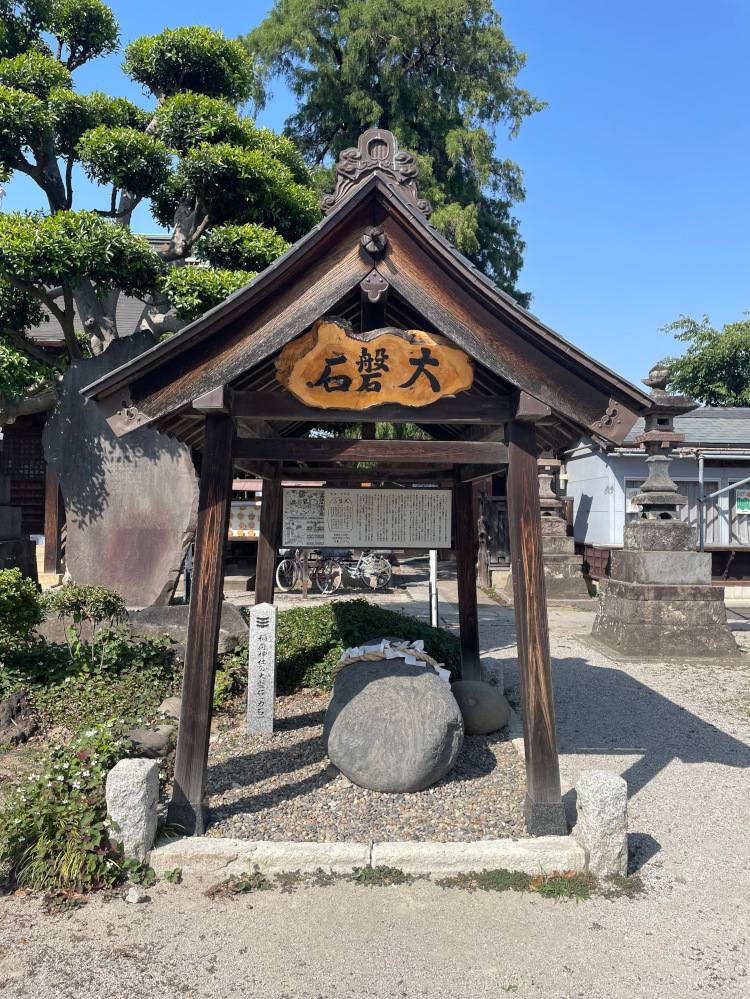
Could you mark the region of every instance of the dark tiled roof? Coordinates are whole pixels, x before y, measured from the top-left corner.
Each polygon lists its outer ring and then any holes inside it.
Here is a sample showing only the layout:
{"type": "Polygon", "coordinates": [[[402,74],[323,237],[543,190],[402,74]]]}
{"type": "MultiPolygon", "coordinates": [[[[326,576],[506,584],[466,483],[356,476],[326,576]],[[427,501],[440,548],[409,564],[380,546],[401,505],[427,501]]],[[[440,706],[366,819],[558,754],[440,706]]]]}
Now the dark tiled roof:
{"type": "MultiPolygon", "coordinates": [[[[140,300],[122,295],[118,298],[117,311],[117,320],[118,330],[121,336],[127,336],[133,333],[144,308],[144,304],[140,300]]],[[[51,316],[49,322],[43,323],[29,331],[27,336],[37,342],[47,344],[64,344],[64,338],[62,329],[56,319],[51,316]]],[[[147,235],[146,239],[154,248],[158,248],[168,241],[168,237],[155,235],[147,235]]],[[[75,316],[76,327],[80,327],[80,320],[76,309],[75,316]]]]}
{"type": "MultiPolygon", "coordinates": [[[[750,448],[750,408],[700,408],[674,420],[675,431],[685,435],[684,446],[699,446],[714,447],[723,445],[750,448]]],[[[644,421],[640,418],[635,424],[622,445],[628,446],[633,444],[633,438],[644,432],[644,421]]]]}

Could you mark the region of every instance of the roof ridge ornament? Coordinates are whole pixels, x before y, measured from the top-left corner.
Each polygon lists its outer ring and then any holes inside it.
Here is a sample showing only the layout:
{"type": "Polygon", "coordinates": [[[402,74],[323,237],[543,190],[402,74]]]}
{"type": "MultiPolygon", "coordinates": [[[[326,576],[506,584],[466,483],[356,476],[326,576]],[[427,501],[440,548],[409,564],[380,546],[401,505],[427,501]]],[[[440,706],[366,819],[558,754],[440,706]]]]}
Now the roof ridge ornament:
{"type": "Polygon", "coordinates": [[[418,196],[417,178],[419,174],[415,155],[404,150],[399,150],[397,141],[392,132],[384,129],[370,129],[360,135],[357,147],[350,147],[341,152],[336,167],[336,184],[334,193],[326,195],[320,200],[320,208],[325,217],[339,204],[348,197],[355,188],[377,171],[390,184],[428,220],[432,211],[429,201],[418,196]]]}

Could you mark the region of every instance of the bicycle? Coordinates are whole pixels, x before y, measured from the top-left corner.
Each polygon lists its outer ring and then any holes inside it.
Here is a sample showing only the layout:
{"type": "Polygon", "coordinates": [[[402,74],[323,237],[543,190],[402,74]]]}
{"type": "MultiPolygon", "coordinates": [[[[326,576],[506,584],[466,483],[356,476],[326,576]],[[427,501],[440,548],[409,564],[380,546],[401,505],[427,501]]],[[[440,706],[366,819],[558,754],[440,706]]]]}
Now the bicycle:
{"type": "Polygon", "coordinates": [[[344,572],[352,579],[362,579],[370,589],[377,590],[386,587],[391,580],[392,568],[388,560],[367,550],[363,550],[355,565],[341,559],[333,558],[325,558],[318,561],[315,576],[315,581],[318,588],[322,593],[327,594],[336,592],[341,584],[344,572]]]}
{"type": "MultiPolygon", "coordinates": [[[[304,564],[298,548],[292,557],[286,557],[278,564],[276,572],[276,581],[278,588],[284,592],[290,592],[303,577],[304,564]]],[[[308,562],[308,583],[315,582],[317,564],[308,562]]]]}

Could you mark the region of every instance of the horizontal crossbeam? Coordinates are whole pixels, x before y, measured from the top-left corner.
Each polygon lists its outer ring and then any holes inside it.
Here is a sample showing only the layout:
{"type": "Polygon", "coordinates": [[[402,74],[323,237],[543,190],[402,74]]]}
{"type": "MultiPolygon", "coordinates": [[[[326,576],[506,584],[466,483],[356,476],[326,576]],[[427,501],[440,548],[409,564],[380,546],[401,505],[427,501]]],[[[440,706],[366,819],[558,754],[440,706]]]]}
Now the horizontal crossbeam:
{"type": "Polygon", "coordinates": [[[387,440],[311,439],[304,438],[252,439],[237,438],[234,443],[233,457],[249,461],[303,461],[307,462],[366,461],[391,463],[398,462],[468,464],[503,464],[507,459],[507,450],[504,444],[489,442],[415,441],[387,440]]]}

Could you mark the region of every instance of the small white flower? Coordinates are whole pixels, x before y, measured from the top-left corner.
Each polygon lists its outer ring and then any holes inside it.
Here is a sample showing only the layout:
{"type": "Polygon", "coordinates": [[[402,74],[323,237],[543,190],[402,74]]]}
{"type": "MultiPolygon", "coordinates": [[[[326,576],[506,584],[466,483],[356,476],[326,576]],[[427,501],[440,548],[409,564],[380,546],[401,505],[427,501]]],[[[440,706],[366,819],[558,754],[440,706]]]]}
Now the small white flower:
{"type": "Polygon", "coordinates": [[[19,836],[18,839],[19,842],[24,842],[26,838],[25,836],[19,836]]]}
{"type": "Polygon", "coordinates": [[[57,782],[62,782],[64,779],[63,775],[59,775],[55,778],[57,782]]]}
{"type": "Polygon", "coordinates": [[[77,789],[80,789],[81,785],[79,781],[73,781],[72,784],[73,787],[77,789]]]}
{"type": "Polygon", "coordinates": [[[18,818],[17,817],[14,821],[14,824],[20,824],[21,820],[18,818]]]}

